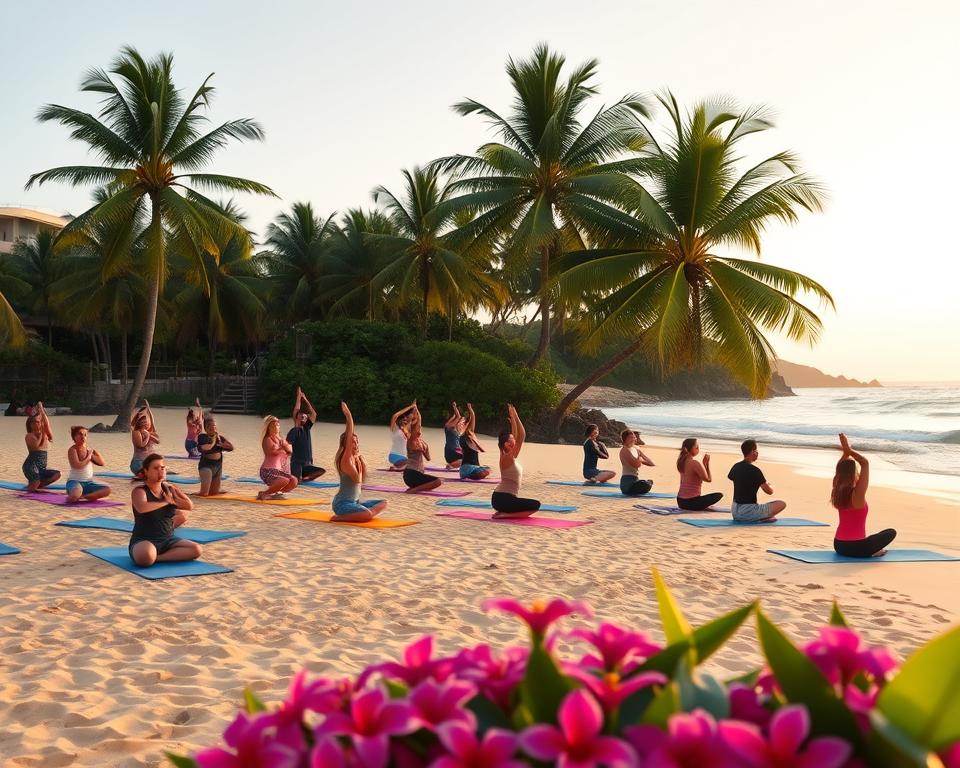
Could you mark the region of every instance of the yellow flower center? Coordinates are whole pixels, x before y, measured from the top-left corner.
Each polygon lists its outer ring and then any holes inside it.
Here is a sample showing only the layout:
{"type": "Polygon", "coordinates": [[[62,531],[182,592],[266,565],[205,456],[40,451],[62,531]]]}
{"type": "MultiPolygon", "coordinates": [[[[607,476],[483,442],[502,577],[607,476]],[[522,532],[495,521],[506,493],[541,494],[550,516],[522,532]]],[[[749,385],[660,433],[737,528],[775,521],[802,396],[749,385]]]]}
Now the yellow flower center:
{"type": "Polygon", "coordinates": [[[620,680],[620,675],[614,672],[609,672],[604,675],[603,679],[605,683],[609,689],[614,690],[618,687],[620,680]]]}
{"type": "Polygon", "coordinates": [[[543,600],[536,600],[532,602],[531,611],[535,613],[544,613],[546,609],[547,605],[543,600]]]}

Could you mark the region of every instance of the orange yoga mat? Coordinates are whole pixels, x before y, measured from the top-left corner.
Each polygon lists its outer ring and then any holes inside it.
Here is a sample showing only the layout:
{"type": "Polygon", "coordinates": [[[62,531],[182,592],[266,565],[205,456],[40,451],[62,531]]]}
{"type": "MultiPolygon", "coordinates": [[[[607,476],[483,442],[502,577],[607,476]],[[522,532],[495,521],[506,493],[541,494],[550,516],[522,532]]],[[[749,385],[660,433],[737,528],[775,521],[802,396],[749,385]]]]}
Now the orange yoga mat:
{"type": "Polygon", "coordinates": [[[258,500],[255,495],[222,494],[217,496],[199,497],[201,500],[222,501],[236,501],[248,503],[282,506],[308,506],[328,504],[329,499],[305,498],[292,498],[269,500],[258,500]]]}
{"type": "MultiPolygon", "coordinates": [[[[342,522],[333,524],[340,525],[348,525],[369,528],[395,528],[418,524],[416,520],[393,519],[377,517],[368,522],[342,522]]],[[[305,510],[300,512],[277,513],[273,516],[279,517],[320,522],[332,522],[333,514],[328,512],[316,510],[305,510]]]]}

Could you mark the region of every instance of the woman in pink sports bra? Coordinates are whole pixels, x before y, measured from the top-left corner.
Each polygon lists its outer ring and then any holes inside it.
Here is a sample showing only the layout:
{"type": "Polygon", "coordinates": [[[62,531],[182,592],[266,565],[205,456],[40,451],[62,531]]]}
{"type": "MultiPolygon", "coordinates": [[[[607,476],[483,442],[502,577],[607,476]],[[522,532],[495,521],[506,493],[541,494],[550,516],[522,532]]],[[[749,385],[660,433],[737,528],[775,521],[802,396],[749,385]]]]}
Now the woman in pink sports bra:
{"type": "Polygon", "coordinates": [[[886,529],[870,536],[866,536],[866,520],[868,512],[866,493],[869,482],[869,464],[866,458],[852,449],[845,434],[839,433],[840,445],[843,455],[837,464],[831,494],[831,504],[839,511],[839,522],[834,541],[834,549],[841,556],[863,558],[884,555],[887,547],[897,536],[895,529],[886,529]]]}
{"type": "Polygon", "coordinates": [[[264,459],[260,469],[260,478],[268,488],[256,494],[259,500],[284,498],[283,494],[294,490],[298,484],[297,479],[287,471],[292,450],[291,444],[282,437],[279,432],[280,421],[275,417],[269,414],[264,420],[264,424],[261,435],[261,444],[264,455],[264,459]]]}

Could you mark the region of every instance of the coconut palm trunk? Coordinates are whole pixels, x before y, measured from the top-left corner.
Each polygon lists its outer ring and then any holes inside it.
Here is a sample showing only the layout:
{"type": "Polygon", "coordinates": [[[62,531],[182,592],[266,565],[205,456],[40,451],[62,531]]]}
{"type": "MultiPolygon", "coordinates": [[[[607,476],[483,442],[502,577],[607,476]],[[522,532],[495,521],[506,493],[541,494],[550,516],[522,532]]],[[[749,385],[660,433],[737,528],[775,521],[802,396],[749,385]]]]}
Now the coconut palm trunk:
{"type": "Polygon", "coordinates": [[[549,274],[550,251],[547,247],[541,250],[540,268],[541,286],[540,309],[541,326],[539,342],[534,354],[528,362],[528,367],[535,368],[549,351],[550,341],[550,300],[547,285],[549,274]]]}

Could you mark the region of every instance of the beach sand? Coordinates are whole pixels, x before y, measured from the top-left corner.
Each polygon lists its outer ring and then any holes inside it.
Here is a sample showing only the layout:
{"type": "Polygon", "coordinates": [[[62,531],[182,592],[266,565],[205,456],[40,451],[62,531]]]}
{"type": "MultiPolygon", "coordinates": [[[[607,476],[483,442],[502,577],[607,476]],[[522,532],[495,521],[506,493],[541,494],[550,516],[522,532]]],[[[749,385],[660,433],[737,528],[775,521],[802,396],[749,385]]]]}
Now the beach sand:
{"type": "MultiPolygon", "coordinates": [[[[163,750],[183,752],[214,743],[237,710],[247,684],[269,703],[281,699],[290,677],[304,664],[315,674],[355,673],[370,662],[399,656],[403,647],[425,633],[435,634],[441,653],[483,641],[498,646],[523,640],[522,628],[514,619],[482,613],[479,603],[492,596],[584,598],[592,604],[599,618],[647,629],[662,641],[650,577],[650,566],[657,566],[694,624],[760,597],[764,610],[796,640],[807,640],[828,617],[833,597],[871,644],[888,644],[901,656],[958,621],[960,563],[806,565],[767,554],[767,547],[830,549],[832,528],[702,530],[634,509],[630,500],[584,497],[579,488],[543,484],[550,477],[580,477],[581,447],[525,445],[523,495],[580,507],[567,518],[594,522],[568,531],[438,518],[434,499],[388,494],[387,517],[416,519],[421,524],[383,531],[275,518],[281,507],[198,501],[189,526],[249,531],[246,537],[206,545],[204,559],[235,569],[231,574],[149,582],[80,552],[86,546],[126,546],[126,534],[52,526],[61,519],[98,515],[130,518],[128,482],[113,481],[114,497],[126,506],[94,511],[26,502],[0,490],[1,541],[24,550],[0,562],[0,755],[5,766],[152,766],[164,764],[163,750]]],[[[897,527],[896,546],[934,549],[960,555],[958,509],[892,489],[871,489],[869,528],[897,527]]],[[[759,464],[788,507],[787,514],[834,523],[835,513],[828,505],[829,483],[763,460],[759,464]]],[[[239,449],[226,457],[225,471],[232,476],[255,475],[260,462],[258,418],[219,415],[220,429],[239,449]]],[[[760,663],[747,626],[709,664],[711,671],[727,676],[746,671],[760,663]]],[[[0,478],[17,480],[24,454],[22,418],[0,419],[0,478]]],[[[126,471],[131,452],[129,435],[94,434],[89,437],[114,470],[126,471]]],[[[184,410],[156,410],[164,453],[182,453],[184,410]]],[[[649,471],[657,490],[676,491],[675,450],[656,446],[646,450],[658,465],[649,471]]],[[[53,417],[55,440],[48,465],[64,470],[71,424],[92,425],[98,417],[53,417]]],[[[383,465],[389,442],[386,427],[359,427],[361,446],[371,468],[383,465]]],[[[341,425],[318,424],[313,431],[315,460],[330,468],[341,425]]],[[[712,490],[731,491],[725,474],[735,457],[714,453],[712,490]]],[[[492,487],[450,483],[451,488],[472,490],[470,498],[487,498],[492,487]]],[[[442,431],[426,430],[435,456],[442,454],[442,431]]],[[[375,473],[371,482],[402,484],[399,475],[375,473]]],[[[496,466],[496,440],[484,439],[489,463],[496,466]]],[[[251,494],[257,487],[226,482],[225,488],[251,494]]],[[[167,466],[193,474],[193,463],[170,461],[167,466]]],[[[332,491],[307,490],[304,497],[332,496],[332,491]]]]}

